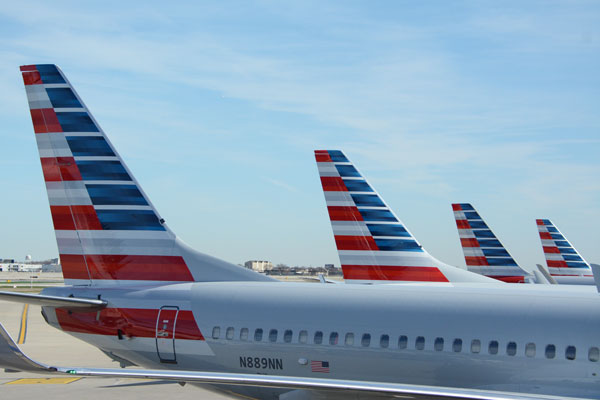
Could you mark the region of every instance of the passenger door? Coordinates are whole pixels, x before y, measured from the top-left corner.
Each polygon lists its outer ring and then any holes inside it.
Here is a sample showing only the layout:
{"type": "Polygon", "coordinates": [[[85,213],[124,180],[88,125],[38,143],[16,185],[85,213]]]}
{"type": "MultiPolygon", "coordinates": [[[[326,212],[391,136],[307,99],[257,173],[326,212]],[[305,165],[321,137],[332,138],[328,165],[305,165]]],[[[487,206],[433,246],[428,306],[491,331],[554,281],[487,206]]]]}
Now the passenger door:
{"type": "Polygon", "coordinates": [[[163,306],[159,311],[156,326],[156,343],[157,351],[160,362],[167,363],[176,363],[175,342],[175,336],[176,322],[179,308],[174,306],[163,306]]]}

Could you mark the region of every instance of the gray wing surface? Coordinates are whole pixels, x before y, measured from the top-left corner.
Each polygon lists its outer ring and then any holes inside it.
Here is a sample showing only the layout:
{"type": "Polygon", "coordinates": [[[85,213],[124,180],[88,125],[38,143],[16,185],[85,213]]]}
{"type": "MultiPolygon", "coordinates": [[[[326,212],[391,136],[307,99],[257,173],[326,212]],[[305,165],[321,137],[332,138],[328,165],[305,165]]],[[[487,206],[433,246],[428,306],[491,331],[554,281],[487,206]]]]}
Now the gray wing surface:
{"type": "Polygon", "coordinates": [[[88,311],[105,308],[108,302],[98,299],[93,299],[55,296],[36,294],[0,291],[0,300],[38,305],[43,306],[59,307],[69,309],[78,309],[82,311],[88,311]]]}
{"type": "Polygon", "coordinates": [[[33,360],[23,353],[0,323],[0,367],[27,372],[65,375],[116,378],[156,379],[180,382],[285,388],[292,390],[310,390],[319,398],[337,398],[344,395],[360,397],[367,396],[383,398],[430,399],[529,400],[551,400],[566,399],[561,397],[480,390],[397,384],[376,382],[279,376],[195,371],[128,369],[108,369],[50,366],[33,360]]]}

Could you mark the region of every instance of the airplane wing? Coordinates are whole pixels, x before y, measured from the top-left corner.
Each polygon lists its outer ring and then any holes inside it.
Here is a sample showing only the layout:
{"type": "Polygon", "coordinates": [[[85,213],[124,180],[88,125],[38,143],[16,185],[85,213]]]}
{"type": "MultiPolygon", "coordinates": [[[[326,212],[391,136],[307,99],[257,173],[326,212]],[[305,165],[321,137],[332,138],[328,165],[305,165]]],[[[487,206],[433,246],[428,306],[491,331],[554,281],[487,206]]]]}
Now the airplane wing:
{"type": "Polygon", "coordinates": [[[298,377],[194,371],[164,370],[132,369],[108,369],[52,366],[35,361],[25,355],[0,323],[0,367],[27,372],[53,374],[115,378],[156,379],[180,382],[268,387],[287,388],[294,390],[308,390],[337,395],[343,393],[357,397],[370,396],[415,399],[459,399],[488,400],[553,400],[566,399],[563,397],[523,394],[507,392],[414,385],[348,380],[308,378],[298,377]]]}
{"type": "Polygon", "coordinates": [[[89,311],[101,309],[107,306],[107,302],[99,299],[93,299],[69,297],[52,296],[48,295],[35,294],[12,292],[0,291],[0,300],[38,305],[43,306],[48,306],[65,308],[71,310],[89,311]]]}

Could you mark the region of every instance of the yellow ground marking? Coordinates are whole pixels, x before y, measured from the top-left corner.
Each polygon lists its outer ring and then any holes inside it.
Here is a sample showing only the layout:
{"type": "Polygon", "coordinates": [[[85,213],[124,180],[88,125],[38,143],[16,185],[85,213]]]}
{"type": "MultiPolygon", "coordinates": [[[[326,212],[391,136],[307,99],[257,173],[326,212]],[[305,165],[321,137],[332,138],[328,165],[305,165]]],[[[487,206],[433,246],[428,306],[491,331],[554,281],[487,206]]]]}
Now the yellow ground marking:
{"type": "Polygon", "coordinates": [[[25,343],[27,328],[27,320],[29,304],[25,304],[22,312],[20,328],[17,344],[23,344],[25,343]]]}
{"type": "Polygon", "coordinates": [[[13,381],[6,383],[6,385],[19,384],[68,384],[83,378],[79,377],[77,378],[24,378],[13,381]]]}

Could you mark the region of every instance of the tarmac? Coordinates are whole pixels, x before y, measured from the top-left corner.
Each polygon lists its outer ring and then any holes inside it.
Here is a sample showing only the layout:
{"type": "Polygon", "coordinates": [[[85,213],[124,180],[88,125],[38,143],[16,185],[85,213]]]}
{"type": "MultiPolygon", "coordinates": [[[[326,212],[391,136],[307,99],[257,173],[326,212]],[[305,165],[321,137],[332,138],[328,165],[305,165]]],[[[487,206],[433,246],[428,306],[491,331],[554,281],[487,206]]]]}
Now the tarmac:
{"type": "MultiPolygon", "coordinates": [[[[83,398],[93,400],[106,400],[106,398],[141,398],[145,400],[184,399],[222,400],[233,398],[226,395],[212,392],[206,389],[191,385],[182,386],[177,383],[162,381],[104,378],[77,378],[16,372],[7,372],[0,368],[0,399],[29,399],[38,398],[46,400],[65,400],[65,398],[83,398]]],[[[26,320],[23,319],[24,304],[0,301],[0,322],[27,355],[37,361],[53,365],[66,366],[119,368],[118,363],[114,362],[97,349],[50,326],[42,319],[40,306],[28,306],[26,320]],[[22,330],[26,321],[26,334],[22,330]]]]}

